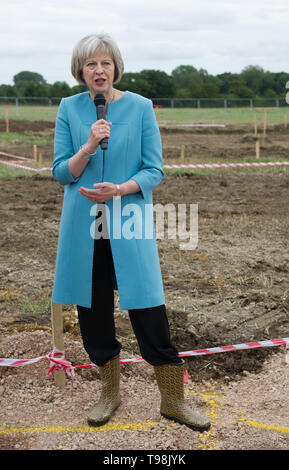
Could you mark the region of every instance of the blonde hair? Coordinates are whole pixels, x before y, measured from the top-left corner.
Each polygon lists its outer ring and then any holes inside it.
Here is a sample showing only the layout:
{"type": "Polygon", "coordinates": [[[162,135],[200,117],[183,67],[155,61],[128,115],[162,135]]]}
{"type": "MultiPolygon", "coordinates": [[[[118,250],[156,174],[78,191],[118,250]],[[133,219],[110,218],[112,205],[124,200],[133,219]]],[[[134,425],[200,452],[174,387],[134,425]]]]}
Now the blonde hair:
{"type": "Polygon", "coordinates": [[[114,40],[106,33],[101,33],[99,34],[91,34],[81,39],[75,46],[73,50],[71,62],[71,71],[74,78],[81,84],[85,84],[82,71],[84,62],[98,50],[103,51],[110,55],[114,63],[115,68],[114,79],[114,83],[120,82],[124,69],[124,65],[120,51],[114,40]]]}

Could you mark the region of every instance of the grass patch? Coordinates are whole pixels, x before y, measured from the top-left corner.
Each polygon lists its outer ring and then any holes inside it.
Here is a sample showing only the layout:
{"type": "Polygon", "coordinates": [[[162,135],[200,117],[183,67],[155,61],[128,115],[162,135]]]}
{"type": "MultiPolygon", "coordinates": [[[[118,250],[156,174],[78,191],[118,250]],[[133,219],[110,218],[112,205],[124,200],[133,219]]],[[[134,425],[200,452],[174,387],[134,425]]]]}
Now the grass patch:
{"type": "MultiPolygon", "coordinates": [[[[45,179],[52,177],[53,177],[51,171],[48,171],[36,173],[36,172],[28,170],[15,167],[12,167],[0,164],[0,178],[14,179],[19,178],[35,178],[35,175],[37,175],[37,178],[41,177],[45,179]]],[[[39,168],[38,164],[34,164],[33,167],[31,164],[27,165],[27,162],[24,162],[23,165],[28,166],[30,166],[34,168],[39,168]]],[[[46,166],[51,167],[51,164],[46,166]]]]}
{"type": "MultiPolygon", "coordinates": [[[[254,112],[249,108],[233,108],[225,110],[224,108],[204,108],[199,110],[194,108],[176,108],[168,109],[170,108],[159,109],[158,113],[160,124],[179,124],[183,123],[186,124],[190,123],[233,124],[253,124],[254,116],[254,112]]],[[[289,112],[287,107],[282,107],[275,110],[267,110],[267,124],[285,124],[285,117],[289,112]]],[[[264,112],[260,110],[256,114],[257,124],[263,126],[264,120],[264,112]]]]}
{"type": "MultiPolygon", "coordinates": [[[[262,167],[239,167],[225,168],[227,167],[221,168],[184,168],[170,169],[164,168],[164,175],[171,175],[173,174],[182,176],[193,173],[197,176],[202,176],[210,174],[212,176],[215,174],[222,174],[225,172],[234,170],[236,171],[240,170],[245,170],[249,172],[254,172],[258,171],[259,172],[263,170],[270,172],[278,172],[281,170],[285,172],[289,172],[289,166],[266,166],[262,167]]],[[[272,159],[262,159],[262,161],[279,161],[279,159],[276,160],[272,159]]],[[[255,162],[257,160],[250,160],[255,162]]]]}
{"type": "Polygon", "coordinates": [[[180,158],[175,158],[165,159],[164,164],[172,165],[177,164],[175,165],[184,164],[202,164],[237,163],[269,162],[272,161],[289,161],[289,158],[284,158],[284,156],[277,155],[269,156],[260,156],[259,161],[254,154],[243,156],[233,156],[227,161],[223,158],[216,158],[213,153],[211,155],[205,156],[186,157],[184,162],[181,163],[180,158]]]}
{"type": "MultiPolygon", "coordinates": [[[[54,106],[28,105],[20,105],[17,112],[16,106],[12,106],[9,110],[9,115],[10,119],[17,120],[42,121],[55,121],[58,109],[58,106],[54,106]]],[[[4,108],[0,108],[0,119],[5,119],[4,108]]]]}
{"type": "Polygon", "coordinates": [[[51,139],[47,139],[40,136],[27,135],[23,134],[10,132],[8,133],[1,132],[0,135],[0,142],[19,143],[24,143],[28,144],[32,146],[35,144],[41,146],[49,146],[53,147],[53,140],[51,139]]]}
{"type": "Polygon", "coordinates": [[[20,307],[20,309],[23,311],[42,312],[49,312],[50,310],[50,300],[46,299],[41,299],[36,303],[23,302],[20,307]]]}
{"type": "MultiPolygon", "coordinates": [[[[253,124],[254,113],[249,106],[240,108],[226,108],[222,107],[216,108],[199,108],[194,107],[188,108],[158,108],[158,116],[160,124],[203,123],[246,124],[253,124]]],[[[10,119],[17,120],[42,121],[47,121],[54,122],[58,111],[58,106],[32,106],[26,105],[18,107],[18,115],[15,106],[11,107],[9,113],[10,119]]],[[[289,112],[288,107],[282,107],[267,111],[267,124],[281,124],[285,122],[285,114],[288,117],[289,112]]],[[[264,112],[260,110],[256,114],[258,124],[263,126],[264,118],[264,112]]],[[[4,110],[0,108],[0,119],[5,119],[4,110]]]]}

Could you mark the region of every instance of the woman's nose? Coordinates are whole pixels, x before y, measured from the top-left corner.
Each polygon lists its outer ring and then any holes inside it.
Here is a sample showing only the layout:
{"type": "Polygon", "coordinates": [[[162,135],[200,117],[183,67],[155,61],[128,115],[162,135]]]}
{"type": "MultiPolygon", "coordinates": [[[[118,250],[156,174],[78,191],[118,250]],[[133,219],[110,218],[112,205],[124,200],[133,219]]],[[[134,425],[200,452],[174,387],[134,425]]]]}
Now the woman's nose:
{"type": "Polygon", "coordinates": [[[97,64],[96,63],[95,72],[98,73],[102,73],[103,69],[103,67],[101,63],[97,64]]]}

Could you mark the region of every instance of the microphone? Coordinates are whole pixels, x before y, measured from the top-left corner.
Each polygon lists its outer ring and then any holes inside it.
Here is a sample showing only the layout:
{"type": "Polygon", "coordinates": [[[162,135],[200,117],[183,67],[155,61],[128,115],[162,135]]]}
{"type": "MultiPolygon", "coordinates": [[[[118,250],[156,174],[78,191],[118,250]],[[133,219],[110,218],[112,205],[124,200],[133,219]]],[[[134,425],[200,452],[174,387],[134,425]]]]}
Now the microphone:
{"type": "MultiPolygon", "coordinates": [[[[97,117],[98,120],[102,119],[106,120],[105,109],[105,104],[106,102],[105,98],[103,94],[96,94],[94,98],[94,103],[96,107],[97,117]]],[[[108,138],[103,138],[100,143],[102,151],[103,150],[107,150],[108,146],[108,138]]]]}

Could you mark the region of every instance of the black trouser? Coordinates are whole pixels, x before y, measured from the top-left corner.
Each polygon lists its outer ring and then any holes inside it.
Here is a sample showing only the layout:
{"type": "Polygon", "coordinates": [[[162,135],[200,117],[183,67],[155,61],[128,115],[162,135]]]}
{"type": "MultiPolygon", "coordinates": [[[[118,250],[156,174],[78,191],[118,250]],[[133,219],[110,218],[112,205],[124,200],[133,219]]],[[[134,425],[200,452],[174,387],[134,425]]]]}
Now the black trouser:
{"type": "MultiPolygon", "coordinates": [[[[92,362],[101,367],[108,361],[119,354],[122,346],[120,342],[116,339],[114,317],[114,294],[112,278],[113,270],[113,261],[109,239],[100,238],[94,241],[93,275],[92,282],[92,306],[88,308],[77,305],[80,328],[84,347],[92,362]]],[[[138,342],[142,358],[152,365],[179,364],[183,362],[175,347],[171,344],[169,326],[165,305],[141,309],[128,310],[132,326],[138,342]]]]}

